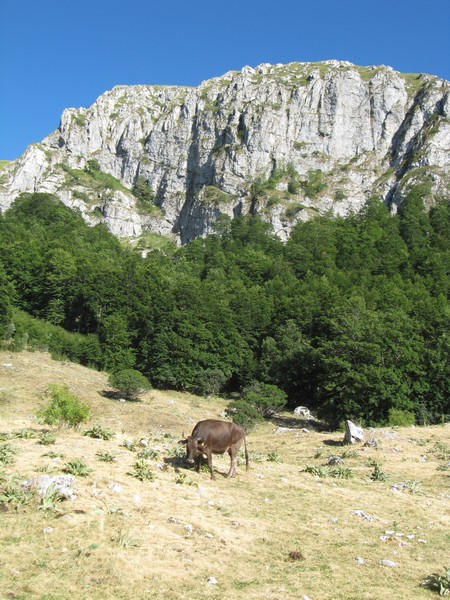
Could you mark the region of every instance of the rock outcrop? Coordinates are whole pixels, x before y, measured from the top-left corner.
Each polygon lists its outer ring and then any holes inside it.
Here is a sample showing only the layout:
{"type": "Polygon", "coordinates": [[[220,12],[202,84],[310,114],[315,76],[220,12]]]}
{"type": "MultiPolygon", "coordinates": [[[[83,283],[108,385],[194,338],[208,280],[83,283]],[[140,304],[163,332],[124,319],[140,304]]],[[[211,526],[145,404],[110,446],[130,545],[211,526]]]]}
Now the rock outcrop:
{"type": "Polygon", "coordinates": [[[421,183],[430,195],[450,195],[450,83],[431,75],[401,74],[386,66],[358,67],[348,62],[328,61],[320,63],[263,64],[254,69],[247,67],[204,82],[196,88],[145,85],[139,86],[118,86],[102,95],[90,108],[65,109],[58,129],[38,144],[31,145],[21,157],[7,166],[0,174],[0,210],[6,210],[21,192],[48,192],[57,195],[67,205],[80,211],[89,223],[103,222],[118,236],[137,237],[147,233],[166,235],[182,243],[211,232],[219,215],[258,213],[272,224],[279,236],[286,239],[295,223],[326,212],[341,216],[360,209],[371,195],[378,194],[394,209],[412,184],[421,183]]]}

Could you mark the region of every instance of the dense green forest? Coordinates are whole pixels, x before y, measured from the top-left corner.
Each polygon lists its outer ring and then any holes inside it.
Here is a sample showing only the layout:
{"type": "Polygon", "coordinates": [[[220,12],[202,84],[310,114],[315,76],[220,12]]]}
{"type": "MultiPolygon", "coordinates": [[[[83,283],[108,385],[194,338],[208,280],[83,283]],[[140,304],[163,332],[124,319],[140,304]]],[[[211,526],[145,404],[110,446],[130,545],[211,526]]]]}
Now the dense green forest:
{"type": "Polygon", "coordinates": [[[181,247],[169,245],[144,257],[112,236],[103,226],[89,227],[78,214],[65,207],[57,198],[44,194],[23,194],[0,219],[0,336],[10,348],[44,348],[56,355],[112,372],[130,367],[141,371],[157,387],[192,391],[198,393],[242,394],[238,405],[252,398],[257,390],[272,390],[291,405],[306,405],[333,427],[347,417],[368,425],[402,422],[433,423],[450,418],[450,339],[449,335],[450,211],[448,199],[440,200],[428,212],[424,207],[421,187],[414,188],[394,216],[378,198],[371,199],[360,213],[346,218],[319,217],[296,226],[288,242],[283,244],[259,217],[219,218],[214,234],[181,247]]]}

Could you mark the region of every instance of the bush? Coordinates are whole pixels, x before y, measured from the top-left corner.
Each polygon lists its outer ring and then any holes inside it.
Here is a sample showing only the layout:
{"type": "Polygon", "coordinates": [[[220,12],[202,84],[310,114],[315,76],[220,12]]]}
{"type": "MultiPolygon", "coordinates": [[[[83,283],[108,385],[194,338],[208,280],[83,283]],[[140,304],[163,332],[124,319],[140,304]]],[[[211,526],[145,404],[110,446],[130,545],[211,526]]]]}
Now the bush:
{"type": "Polygon", "coordinates": [[[319,169],[317,170],[309,170],[307,174],[307,180],[302,181],[301,185],[307,197],[314,198],[327,187],[323,179],[323,172],[319,169]]]}
{"type": "Polygon", "coordinates": [[[94,425],[91,429],[84,432],[84,436],[88,436],[96,439],[109,440],[116,435],[115,433],[108,429],[103,428],[99,425],[94,425]]]}
{"type": "Polygon", "coordinates": [[[79,398],[69,390],[68,386],[53,384],[49,386],[50,402],[38,411],[37,416],[42,422],[48,425],[60,425],[65,424],[74,427],[87,420],[90,412],[90,406],[79,398]]]}
{"type": "Polygon", "coordinates": [[[147,378],[138,371],[133,369],[125,369],[110,375],[108,382],[110,386],[115,388],[128,400],[134,400],[146,391],[151,389],[151,385],[147,378]]]}
{"type": "Polygon", "coordinates": [[[227,376],[219,369],[205,369],[197,374],[195,382],[193,386],[193,391],[198,394],[207,396],[210,395],[218,394],[225,384],[227,380],[227,376]]]}
{"type": "Polygon", "coordinates": [[[281,409],[287,403],[287,395],[281,389],[274,385],[262,383],[256,381],[243,390],[242,400],[249,404],[263,417],[271,417],[276,411],[281,409]]]}
{"type": "Polygon", "coordinates": [[[415,417],[414,412],[392,408],[388,412],[388,426],[411,426],[415,424],[415,417]]]}
{"type": "Polygon", "coordinates": [[[262,416],[254,407],[243,400],[238,400],[230,403],[227,411],[232,417],[232,421],[242,426],[247,430],[248,430],[255,426],[257,422],[262,421],[262,416]]]}

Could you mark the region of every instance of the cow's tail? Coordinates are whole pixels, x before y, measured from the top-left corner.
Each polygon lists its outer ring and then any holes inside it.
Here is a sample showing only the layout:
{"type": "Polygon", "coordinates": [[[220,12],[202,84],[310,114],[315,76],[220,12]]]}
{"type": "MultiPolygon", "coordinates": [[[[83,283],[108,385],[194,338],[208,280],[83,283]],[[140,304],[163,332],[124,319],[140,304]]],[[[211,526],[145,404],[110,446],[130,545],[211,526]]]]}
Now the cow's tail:
{"type": "Polygon", "coordinates": [[[249,460],[247,448],[246,442],[246,438],[244,434],[244,446],[245,454],[246,466],[246,470],[250,469],[249,468],[249,460]]]}

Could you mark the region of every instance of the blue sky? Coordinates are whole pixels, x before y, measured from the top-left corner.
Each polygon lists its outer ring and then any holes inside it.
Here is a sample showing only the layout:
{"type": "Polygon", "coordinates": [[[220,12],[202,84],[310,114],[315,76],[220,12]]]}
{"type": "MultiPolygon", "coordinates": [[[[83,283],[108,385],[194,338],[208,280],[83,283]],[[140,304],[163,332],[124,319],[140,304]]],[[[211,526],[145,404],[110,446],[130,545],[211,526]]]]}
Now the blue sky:
{"type": "Polygon", "coordinates": [[[98,0],[0,0],[0,159],[13,159],[22,154],[30,143],[37,142],[57,128],[63,108],[91,105],[100,94],[118,84],[155,84],[198,85],[201,81],[247,65],[333,59],[348,60],[359,65],[387,64],[402,72],[424,72],[450,79],[450,0],[438,0],[428,3],[416,0],[272,0],[222,0],[98,0]]]}

